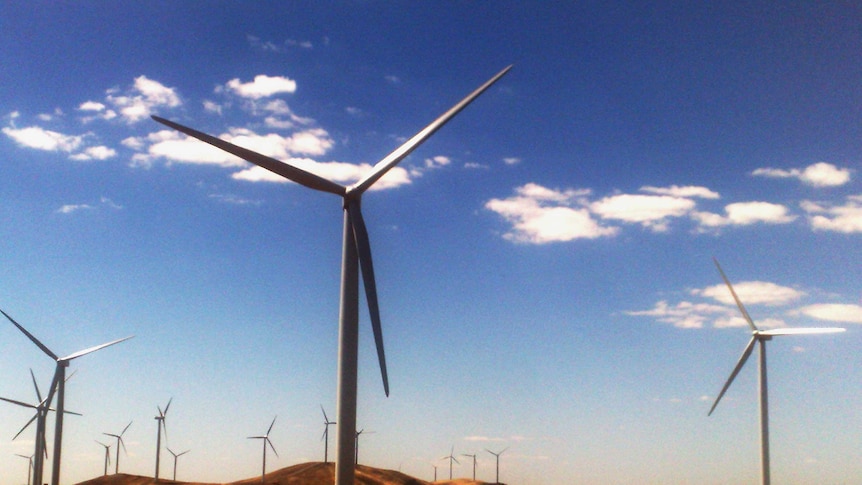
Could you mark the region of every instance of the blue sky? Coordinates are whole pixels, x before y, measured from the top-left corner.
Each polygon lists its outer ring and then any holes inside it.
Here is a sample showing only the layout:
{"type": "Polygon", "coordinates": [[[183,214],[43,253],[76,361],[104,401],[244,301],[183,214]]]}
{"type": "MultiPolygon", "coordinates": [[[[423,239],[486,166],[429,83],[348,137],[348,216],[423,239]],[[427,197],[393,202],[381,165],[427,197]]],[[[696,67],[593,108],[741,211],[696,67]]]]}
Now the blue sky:
{"type": "MultiPolygon", "coordinates": [[[[167,420],[169,447],[190,452],[179,460],[179,480],[226,482],[259,474],[259,436],[277,414],[271,438],[280,456],[267,459],[271,469],[323,458],[321,404],[333,418],[342,212],[337,198],[280,181],[151,121],[155,113],[347,184],[501,68],[514,63],[513,70],[406,159],[363,198],[372,243],[392,393],[384,397],[365,309],[361,317],[358,427],[371,431],[360,444],[360,462],[429,479],[454,444],[456,454],[479,453],[478,479],[493,480],[494,460],[484,449],[502,450],[501,479],[508,483],[753,483],[759,475],[755,361],[746,366],[711,417],[705,414],[750,337],[710,258],[718,258],[755,321],[765,327],[841,326],[845,334],[777,338],[768,345],[773,476],[780,483],[842,483],[862,475],[858,430],[862,427],[859,348],[862,317],[862,238],[860,8],[852,3],[823,6],[761,3],[721,6],[484,2],[146,3],[114,2],[92,5],[6,2],[0,8],[0,223],[0,306],[61,356],[133,333],[135,339],[73,361],[66,408],[85,414],[65,420],[63,482],[77,483],[102,473],[102,434],[127,430],[120,471],[145,475],[154,471],[156,407],[174,398],[167,420]]],[[[0,396],[35,401],[28,367],[46,388],[54,365],[9,324],[0,325],[0,396]]],[[[0,484],[23,483],[34,433],[10,440],[31,415],[25,408],[0,407],[0,484]]],[[[467,478],[472,471],[465,457],[454,475],[467,478]]],[[[169,474],[171,458],[163,451],[162,475],[169,474]]]]}

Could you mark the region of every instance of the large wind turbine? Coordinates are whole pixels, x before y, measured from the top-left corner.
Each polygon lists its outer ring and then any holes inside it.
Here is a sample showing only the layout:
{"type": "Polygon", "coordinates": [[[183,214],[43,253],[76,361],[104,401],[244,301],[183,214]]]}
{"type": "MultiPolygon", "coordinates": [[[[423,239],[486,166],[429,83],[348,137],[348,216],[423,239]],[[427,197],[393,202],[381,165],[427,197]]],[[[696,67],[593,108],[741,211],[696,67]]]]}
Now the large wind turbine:
{"type": "MultiPolygon", "coordinates": [[[[73,353],[65,357],[59,357],[22,326],[3,311],[0,312],[46,354],[56,362],[56,369],[47,400],[49,407],[56,387],[57,397],[54,444],[52,470],[52,485],[59,485],[60,476],[63,418],[64,414],[65,376],[66,369],[72,360],[85,355],[132,338],[131,336],[106,343],[73,353]]],[[[34,472],[34,484],[42,485],[42,469],[41,454],[36,459],[37,463],[34,472]]]]}
{"type": "Polygon", "coordinates": [[[321,404],[321,409],[324,416],[324,421],[325,429],[321,439],[325,441],[325,458],[324,463],[328,463],[328,429],[329,425],[337,424],[337,422],[329,421],[324,409],[321,404]]]}
{"type": "Polygon", "coordinates": [[[179,457],[189,452],[191,450],[187,450],[185,451],[180,453],[176,453],[172,451],[168,446],[167,449],[171,455],[173,455],[174,460],[173,471],[173,479],[174,483],[176,481],[176,477],[177,463],[179,457]]]}
{"type": "Polygon", "coordinates": [[[757,328],[716,259],[712,258],[742,315],[748,324],[752,332],[752,337],[743,352],[738,362],[717,397],[708,414],[710,416],[734,379],[746,362],[757,342],[759,349],[759,387],[760,409],[761,451],[762,485],[769,485],[770,481],[769,447],[768,428],[768,404],[766,354],[765,342],[776,336],[833,333],[846,331],[844,328],[781,328],[761,331],[757,328]]]}
{"type": "Polygon", "coordinates": [[[499,478],[499,459],[502,454],[509,448],[507,447],[502,450],[496,453],[486,448],[485,451],[495,456],[496,460],[496,472],[495,483],[498,484],[500,483],[499,478]]]}
{"type": "Polygon", "coordinates": [[[429,137],[509,71],[509,65],[376,164],[371,171],[355,184],[346,187],[288,164],[159,117],[153,116],[154,120],[210,144],[283,177],[312,189],[334,194],[343,198],[343,246],[341,290],[340,299],[337,401],[337,420],[338,424],[335,485],[352,485],[354,480],[353,446],[356,421],[358,337],[359,273],[361,269],[385,392],[388,397],[389,390],[375,281],[368,235],[360,207],[361,197],[369,188],[429,137]]]}
{"type": "Polygon", "coordinates": [[[107,475],[108,467],[110,463],[110,449],[111,445],[107,445],[97,440],[94,440],[105,449],[104,474],[105,476],[107,475]]]}
{"type": "Polygon", "coordinates": [[[116,457],[115,464],[115,474],[118,474],[119,465],[120,447],[122,446],[123,450],[126,450],[124,442],[122,437],[126,431],[131,425],[133,421],[130,421],[126,427],[118,434],[104,433],[103,434],[117,439],[116,457]]]}
{"type": "Polygon", "coordinates": [[[159,476],[160,455],[161,447],[161,440],[162,430],[164,430],[165,437],[167,440],[167,434],[165,421],[166,415],[171,404],[172,398],[170,398],[164,410],[157,406],[158,414],[154,419],[157,421],[157,444],[155,466],[155,475],[154,480],[158,482],[159,476]]]}
{"type": "Polygon", "coordinates": [[[269,438],[269,434],[273,428],[277,415],[273,420],[265,435],[259,436],[252,436],[247,439],[261,439],[263,442],[263,447],[262,472],[261,481],[262,485],[265,483],[266,457],[267,443],[274,453],[278,456],[277,452],[269,438]]]}
{"type": "MultiPolygon", "coordinates": [[[[23,426],[13,438],[14,441],[35,419],[36,423],[36,433],[33,470],[33,481],[34,485],[38,483],[36,479],[41,480],[42,474],[43,460],[48,457],[45,435],[47,413],[55,410],[50,407],[51,393],[43,400],[40,391],[34,375],[32,369],[30,369],[31,378],[34,386],[38,401],[38,404],[34,405],[11,399],[0,397],[0,399],[23,407],[27,407],[36,410],[36,414],[23,426]]],[[[72,411],[64,410],[64,414],[70,414],[81,415],[72,411]]]]}

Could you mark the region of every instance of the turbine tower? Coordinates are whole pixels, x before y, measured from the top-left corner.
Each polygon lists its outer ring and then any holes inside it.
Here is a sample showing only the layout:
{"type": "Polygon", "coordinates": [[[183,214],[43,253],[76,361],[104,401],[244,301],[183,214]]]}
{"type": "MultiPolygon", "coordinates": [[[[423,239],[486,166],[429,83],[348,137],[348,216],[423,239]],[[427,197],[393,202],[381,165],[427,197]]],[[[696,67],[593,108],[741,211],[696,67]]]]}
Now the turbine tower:
{"type": "MultiPolygon", "coordinates": [[[[42,473],[43,460],[48,457],[46,439],[45,437],[47,413],[54,410],[49,407],[51,397],[51,393],[43,400],[32,369],[30,369],[31,378],[34,386],[38,401],[38,404],[31,404],[11,399],[0,397],[1,400],[24,407],[30,408],[36,410],[36,414],[20,429],[13,438],[13,440],[20,436],[35,419],[36,423],[36,433],[33,470],[32,480],[35,485],[37,478],[41,479],[42,473]]],[[[64,410],[64,414],[70,414],[81,415],[72,411],[64,410]]]]}
{"type": "Polygon", "coordinates": [[[154,479],[157,483],[159,477],[161,441],[162,430],[164,430],[165,437],[167,440],[167,434],[165,421],[166,415],[171,404],[172,398],[170,398],[164,410],[157,406],[158,414],[154,419],[157,421],[157,444],[155,466],[155,475],[154,479]]]}
{"type": "Polygon", "coordinates": [[[450,455],[442,457],[441,460],[449,460],[449,466],[450,470],[449,476],[449,480],[452,480],[453,476],[453,462],[461,464],[460,463],[454,456],[454,445],[453,445],[450,452],[450,455]]]}
{"type": "Polygon", "coordinates": [[[112,445],[107,445],[97,440],[95,440],[99,445],[103,446],[105,450],[104,473],[105,477],[107,475],[108,467],[110,463],[110,446],[112,445]]]}
{"type": "Polygon", "coordinates": [[[131,425],[133,421],[130,421],[127,426],[123,429],[121,433],[117,434],[103,433],[103,434],[117,439],[117,443],[115,465],[115,474],[117,474],[119,469],[120,446],[126,451],[125,445],[122,437],[126,431],[131,425]]]}
{"type": "Polygon", "coordinates": [[[176,478],[177,462],[179,457],[189,452],[191,450],[187,450],[185,451],[180,453],[176,453],[172,451],[168,446],[167,449],[171,455],[173,455],[174,460],[173,471],[173,481],[176,482],[176,478]]]}
{"type": "Polygon", "coordinates": [[[362,195],[392,168],[505,74],[510,70],[509,65],[376,164],[371,171],[355,184],[347,187],[283,162],[153,115],[154,120],[221,149],[283,177],[312,189],[330,193],[341,197],[343,201],[343,238],[339,325],[337,404],[337,420],[338,424],[335,485],[353,485],[355,464],[352,459],[356,425],[358,339],[359,273],[361,269],[385,392],[388,397],[389,391],[377,295],[368,235],[360,207],[362,195]]]}
{"type": "Polygon", "coordinates": [[[475,481],[476,477],[477,455],[475,454],[462,454],[462,456],[464,456],[472,458],[473,466],[472,480],[475,481]]]}
{"type": "Polygon", "coordinates": [[[325,429],[321,439],[325,441],[325,458],[324,463],[328,463],[328,429],[329,425],[337,424],[337,422],[329,421],[324,409],[321,404],[321,409],[323,413],[325,429]]]}
{"type": "Polygon", "coordinates": [[[721,399],[751,354],[756,342],[759,349],[759,386],[760,408],[761,454],[762,485],[770,485],[769,443],[768,432],[768,402],[767,383],[766,350],[765,343],[775,336],[814,334],[836,333],[845,331],[845,328],[782,328],[762,331],[757,328],[716,259],[712,258],[742,315],[751,329],[752,337],[743,352],[737,364],[719,393],[708,414],[711,415],[721,399]]]}
{"type": "Polygon", "coordinates": [[[366,431],[363,429],[356,432],[355,433],[355,444],[354,451],[355,449],[354,462],[355,464],[359,464],[358,463],[359,437],[364,433],[366,433],[370,434],[375,432],[373,431],[366,431]]]}
{"type": "Polygon", "coordinates": [[[269,434],[273,428],[277,415],[273,420],[265,435],[259,436],[252,436],[247,439],[261,439],[263,442],[263,452],[261,484],[263,485],[265,480],[266,460],[266,456],[267,444],[268,444],[277,457],[278,456],[277,452],[269,438],[269,434]]]}
{"type": "Polygon", "coordinates": [[[486,448],[485,451],[495,456],[496,460],[496,472],[495,483],[498,484],[500,483],[499,478],[499,459],[502,454],[509,448],[507,447],[502,450],[496,453],[486,448]]]}
{"type": "MultiPolygon", "coordinates": [[[[60,479],[60,474],[63,418],[64,414],[65,376],[66,369],[69,365],[71,360],[132,338],[133,336],[127,337],[79,351],[64,357],[59,357],[22,326],[3,311],[0,312],[46,354],[56,362],[56,369],[47,400],[48,405],[50,406],[55,388],[57,396],[54,443],[54,453],[52,467],[52,485],[59,485],[60,479]]],[[[42,464],[41,455],[37,455],[34,473],[34,485],[42,485],[42,464]]]]}

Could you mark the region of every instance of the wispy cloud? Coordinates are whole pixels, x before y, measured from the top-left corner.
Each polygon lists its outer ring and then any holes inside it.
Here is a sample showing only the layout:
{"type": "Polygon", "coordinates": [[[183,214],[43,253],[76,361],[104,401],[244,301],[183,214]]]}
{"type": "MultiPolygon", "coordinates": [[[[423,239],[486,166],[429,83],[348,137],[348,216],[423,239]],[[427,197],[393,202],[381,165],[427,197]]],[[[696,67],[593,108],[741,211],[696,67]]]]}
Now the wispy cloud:
{"type": "MultiPolygon", "coordinates": [[[[118,89],[109,89],[106,96],[107,102],[115,108],[127,123],[133,124],[149,117],[158,107],[173,108],[180,106],[182,102],[175,90],[145,76],[141,75],[135,79],[132,88],[122,92],[118,89]]],[[[89,101],[82,104],[91,107],[96,107],[96,102],[89,101]]]]}
{"type": "Polygon", "coordinates": [[[774,178],[793,178],[798,180],[807,185],[814,187],[834,187],[844,185],[850,182],[851,178],[851,170],[846,168],[839,168],[832,164],[824,162],[820,162],[808,166],[803,169],[793,168],[789,169],[769,168],[758,168],[752,172],[752,176],[760,176],[774,178]]]}
{"type": "Polygon", "coordinates": [[[3,127],[2,132],[12,139],[22,147],[48,151],[57,151],[71,153],[81,146],[83,141],[84,136],[68,135],[36,126],[30,126],[28,127],[19,129],[12,127],[3,127]]]}
{"type": "Polygon", "coordinates": [[[847,197],[844,205],[833,205],[822,202],[804,201],[799,204],[808,215],[808,219],[812,228],[818,231],[830,231],[848,234],[853,233],[862,233],[862,194],[847,197]]]}
{"type": "Polygon", "coordinates": [[[225,88],[229,91],[243,98],[258,99],[284,93],[293,93],[296,89],[296,82],[286,77],[278,76],[269,76],[264,74],[256,75],[253,81],[243,83],[237,78],[232,79],[225,84],[225,88]]]}

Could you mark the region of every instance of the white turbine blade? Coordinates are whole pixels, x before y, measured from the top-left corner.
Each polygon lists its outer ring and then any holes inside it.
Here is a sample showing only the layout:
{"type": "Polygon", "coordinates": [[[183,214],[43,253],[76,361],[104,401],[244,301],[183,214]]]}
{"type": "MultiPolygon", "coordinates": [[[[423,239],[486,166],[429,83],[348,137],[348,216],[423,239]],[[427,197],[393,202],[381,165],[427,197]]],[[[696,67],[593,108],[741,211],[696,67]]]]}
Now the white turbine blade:
{"type": "Polygon", "coordinates": [[[324,409],[321,403],[320,407],[322,412],[324,416],[325,424],[329,424],[329,421],[324,409]]]}
{"type": "Polygon", "coordinates": [[[38,407],[31,404],[15,400],[2,397],[0,397],[0,401],[1,400],[21,406],[30,408],[34,409],[38,409],[38,407]]]}
{"type": "Polygon", "coordinates": [[[773,329],[759,332],[760,335],[774,336],[787,335],[797,335],[820,334],[840,333],[847,330],[843,328],[827,327],[823,327],[821,328],[785,328],[773,329]]]}
{"type": "Polygon", "coordinates": [[[135,336],[129,336],[124,338],[123,338],[96,346],[74,353],[70,355],[57,360],[66,362],[82,356],[99,350],[119,343],[130,339],[135,336]]]}
{"type": "Polygon", "coordinates": [[[191,451],[192,450],[187,450],[183,452],[182,452],[175,456],[177,456],[178,457],[183,455],[191,451]]]}
{"type": "Polygon", "coordinates": [[[722,388],[710,410],[708,416],[712,414],[712,413],[738,373],[744,365],[751,353],[758,338],[755,335],[749,342],[732,372],[730,376],[722,388]]]}
{"type": "Polygon", "coordinates": [[[313,189],[344,196],[346,190],[343,186],[314,174],[275,159],[238,146],[218,138],[184,126],[157,116],[151,116],[154,120],[175,129],[192,137],[214,146],[283,177],[287,179],[313,189]]]}
{"type": "Polygon", "coordinates": [[[265,437],[265,442],[268,443],[273,452],[277,457],[279,456],[270,439],[267,437],[266,439],[265,437]]]}
{"type": "Polygon", "coordinates": [[[172,397],[171,397],[164,410],[161,414],[162,417],[164,417],[167,413],[172,401],[172,397]]]}
{"type": "Polygon", "coordinates": [[[273,420],[265,436],[268,437],[268,436],[272,429],[276,420],[277,416],[276,415],[273,420]]]}
{"type": "Polygon", "coordinates": [[[38,418],[38,413],[37,413],[20,429],[12,439],[15,440],[20,434],[24,432],[27,427],[34,421],[38,418]]]}
{"type": "Polygon", "coordinates": [[[389,386],[384,347],[377,292],[372,260],[369,238],[358,200],[350,200],[347,209],[351,225],[353,229],[356,248],[360,265],[373,333],[384,387],[385,395],[389,397],[389,386]]]}
{"type": "Polygon", "coordinates": [[[119,439],[125,433],[127,429],[131,426],[132,422],[133,421],[130,421],[120,434],[118,437],[119,439]]]}
{"type": "Polygon", "coordinates": [[[10,316],[1,309],[0,308],[0,312],[35,344],[46,354],[55,360],[58,360],[58,356],[55,354],[43,344],[34,336],[30,333],[10,316]]]}
{"type": "Polygon", "coordinates": [[[371,171],[357,183],[347,189],[347,193],[363,193],[389,170],[396,165],[428,138],[510,70],[511,65],[501,71],[439,117],[375,165],[371,171]]]}
{"type": "Polygon", "coordinates": [[[713,258],[713,260],[724,281],[726,285],[730,291],[738,307],[744,318],[749,325],[752,331],[756,331],[758,330],[741,301],[738,297],[730,282],[723,271],[716,258],[713,258]]]}
{"type": "Polygon", "coordinates": [[[42,397],[33,372],[30,368],[30,372],[32,380],[37,396],[39,402],[41,403],[42,401],[42,397]]]}

